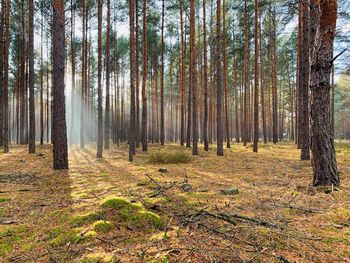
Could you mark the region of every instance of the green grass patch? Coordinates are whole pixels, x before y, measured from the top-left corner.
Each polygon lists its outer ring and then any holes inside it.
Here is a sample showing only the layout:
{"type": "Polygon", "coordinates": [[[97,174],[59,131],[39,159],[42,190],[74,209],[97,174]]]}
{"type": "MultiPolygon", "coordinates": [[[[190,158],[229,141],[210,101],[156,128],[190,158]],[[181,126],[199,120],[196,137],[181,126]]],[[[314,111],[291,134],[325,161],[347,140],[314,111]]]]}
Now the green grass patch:
{"type": "Polygon", "coordinates": [[[8,198],[0,197],[0,203],[8,202],[12,199],[10,198],[8,198]]]}

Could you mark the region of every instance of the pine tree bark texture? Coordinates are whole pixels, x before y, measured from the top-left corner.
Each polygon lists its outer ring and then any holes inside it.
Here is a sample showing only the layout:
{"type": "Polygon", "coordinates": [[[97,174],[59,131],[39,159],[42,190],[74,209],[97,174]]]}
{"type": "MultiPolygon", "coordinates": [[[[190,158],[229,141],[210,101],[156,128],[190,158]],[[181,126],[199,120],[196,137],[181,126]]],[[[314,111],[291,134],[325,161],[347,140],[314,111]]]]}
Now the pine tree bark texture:
{"type": "Polygon", "coordinates": [[[331,128],[330,111],[330,75],[333,61],[333,43],[336,32],[337,10],[337,0],[320,0],[318,3],[319,10],[318,25],[313,50],[311,65],[311,74],[310,83],[311,97],[310,108],[311,126],[310,133],[312,157],[312,164],[314,173],[313,182],[313,186],[324,186],[333,185],[338,186],[340,182],[337,166],[332,132],[331,128]]]}
{"type": "Polygon", "coordinates": [[[29,153],[35,153],[35,109],[34,86],[34,32],[34,0],[29,0],[29,40],[28,44],[29,70],[29,123],[30,128],[29,129],[29,153]]]}
{"type": "Polygon", "coordinates": [[[52,81],[53,79],[52,92],[53,99],[52,106],[52,127],[54,136],[53,137],[53,169],[60,170],[68,169],[68,159],[67,138],[66,123],[65,100],[65,96],[64,91],[65,87],[64,83],[65,65],[65,13],[63,0],[53,0],[52,41],[52,56],[53,74],[52,81]]]}

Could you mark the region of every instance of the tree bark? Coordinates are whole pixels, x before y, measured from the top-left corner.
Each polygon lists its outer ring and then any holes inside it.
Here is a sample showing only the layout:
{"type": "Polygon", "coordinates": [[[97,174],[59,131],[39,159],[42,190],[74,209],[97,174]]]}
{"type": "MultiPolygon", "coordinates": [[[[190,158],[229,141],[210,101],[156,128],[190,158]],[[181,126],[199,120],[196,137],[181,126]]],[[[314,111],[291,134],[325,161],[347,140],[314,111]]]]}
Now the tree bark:
{"type": "Polygon", "coordinates": [[[160,100],[160,115],[161,113],[160,119],[161,117],[160,124],[160,139],[161,145],[164,145],[165,137],[164,117],[164,66],[164,45],[165,47],[164,38],[164,25],[165,7],[164,0],[162,0],[162,11],[161,30],[161,81],[160,100]]]}
{"type": "Polygon", "coordinates": [[[207,40],[206,33],[207,35],[206,28],[206,0],[203,0],[203,46],[204,66],[204,123],[203,128],[204,146],[204,150],[207,151],[209,150],[208,133],[208,116],[209,112],[208,105],[208,76],[207,55],[207,40]]]}
{"type": "Polygon", "coordinates": [[[5,22],[4,55],[4,60],[3,58],[4,63],[3,70],[4,70],[3,85],[3,116],[4,120],[3,129],[3,147],[4,153],[8,153],[9,151],[9,135],[8,114],[8,89],[9,59],[10,37],[10,0],[6,0],[6,11],[5,22]]]}
{"type": "Polygon", "coordinates": [[[217,97],[217,117],[216,115],[217,123],[217,155],[219,156],[223,156],[224,152],[223,151],[223,140],[222,117],[222,89],[221,66],[221,1],[217,0],[217,10],[216,33],[216,42],[217,46],[216,61],[216,78],[217,82],[216,83],[217,89],[216,93],[217,97]]]}
{"type": "Polygon", "coordinates": [[[311,140],[312,162],[314,174],[313,179],[313,185],[318,186],[339,185],[340,181],[338,172],[330,120],[330,73],[333,61],[333,43],[336,32],[337,10],[337,0],[322,0],[318,3],[320,14],[318,21],[318,28],[315,41],[314,51],[312,55],[311,68],[311,79],[310,83],[311,95],[310,111],[311,123],[311,140]]]}
{"type": "Polygon", "coordinates": [[[104,147],[105,149],[109,149],[110,133],[110,26],[111,28],[110,21],[110,0],[107,0],[107,21],[106,42],[106,94],[105,115],[105,128],[104,133],[105,131],[104,142],[104,147]]]}
{"type": "Polygon", "coordinates": [[[255,0],[255,23],[254,42],[255,46],[254,61],[254,135],[253,152],[258,152],[259,130],[259,108],[258,104],[259,82],[258,84],[259,78],[259,69],[258,65],[259,53],[258,29],[259,26],[258,21],[259,14],[258,0],[255,0]]]}
{"type": "Polygon", "coordinates": [[[301,73],[300,80],[299,94],[300,98],[300,107],[301,111],[299,113],[299,132],[300,136],[299,138],[301,145],[301,160],[310,160],[309,143],[309,62],[310,49],[309,44],[310,44],[309,33],[309,0],[303,0],[302,5],[302,42],[301,49],[302,55],[300,73],[301,73]]]}
{"type": "Polygon", "coordinates": [[[146,15],[147,9],[147,0],[143,0],[143,67],[142,72],[143,76],[142,85],[142,131],[141,135],[142,147],[142,151],[148,151],[148,142],[147,123],[147,103],[146,86],[148,70],[147,45],[147,13],[146,15]]]}
{"type": "Polygon", "coordinates": [[[67,139],[66,124],[65,101],[64,89],[65,89],[64,81],[65,67],[65,17],[64,4],[63,0],[54,0],[53,5],[52,37],[53,67],[53,86],[52,96],[53,94],[52,111],[53,125],[52,125],[54,137],[53,138],[53,169],[60,170],[68,169],[68,158],[67,139]]]}
{"type": "Polygon", "coordinates": [[[136,125],[135,120],[136,122],[135,115],[135,48],[134,33],[135,5],[134,0],[130,0],[129,7],[129,12],[130,34],[130,70],[130,115],[129,138],[129,159],[130,163],[133,159],[133,155],[135,154],[135,131],[136,125]]]}
{"type": "Polygon", "coordinates": [[[103,144],[103,127],[102,123],[103,119],[102,108],[102,8],[103,8],[102,4],[102,0],[98,0],[98,120],[97,141],[97,158],[102,158],[103,144]]]}
{"type": "Polygon", "coordinates": [[[29,153],[35,153],[35,109],[34,86],[34,2],[33,0],[29,0],[29,36],[28,49],[29,55],[28,53],[29,59],[29,123],[30,127],[29,132],[29,153]]]}
{"type": "Polygon", "coordinates": [[[192,90],[192,128],[193,146],[192,151],[193,155],[198,155],[198,135],[197,112],[197,99],[198,93],[197,88],[196,65],[195,39],[195,2],[196,1],[192,0],[190,2],[190,90],[192,90]]]}

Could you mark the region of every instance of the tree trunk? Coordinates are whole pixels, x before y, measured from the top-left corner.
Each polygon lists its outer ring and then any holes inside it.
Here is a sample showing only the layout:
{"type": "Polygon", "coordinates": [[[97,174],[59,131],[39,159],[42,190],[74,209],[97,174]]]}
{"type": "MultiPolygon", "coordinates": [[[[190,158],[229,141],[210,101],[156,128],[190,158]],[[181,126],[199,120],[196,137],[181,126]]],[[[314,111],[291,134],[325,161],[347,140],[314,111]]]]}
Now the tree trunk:
{"type": "Polygon", "coordinates": [[[217,155],[219,156],[223,156],[224,152],[223,151],[223,140],[222,117],[222,91],[221,68],[221,32],[220,34],[221,28],[221,1],[217,0],[217,10],[216,33],[216,42],[217,46],[216,61],[216,76],[217,84],[216,82],[217,90],[217,108],[217,118],[216,116],[217,122],[217,155]]]}
{"type": "Polygon", "coordinates": [[[29,55],[28,53],[29,59],[29,122],[30,126],[29,133],[29,153],[35,153],[35,109],[34,86],[34,4],[33,0],[29,0],[29,44],[28,42],[29,48],[28,46],[29,55]]]}
{"type": "Polygon", "coordinates": [[[104,141],[104,145],[105,149],[109,149],[110,133],[110,26],[111,28],[110,21],[110,0],[107,0],[107,22],[106,43],[106,94],[105,115],[105,128],[104,133],[105,131],[104,141]]]}
{"type": "Polygon", "coordinates": [[[314,174],[313,179],[313,185],[318,186],[339,185],[340,181],[337,166],[330,119],[330,77],[333,55],[333,43],[336,32],[337,10],[337,0],[330,0],[328,1],[322,0],[318,3],[320,10],[320,15],[318,23],[318,28],[315,43],[313,50],[311,65],[311,80],[310,84],[311,94],[310,114],[311,120],[311,140],[312,162],[314,174]]]}
{"type": "Polygon", "coordinates": [[[148,143],[147,124],[147,105],[146,86],[148,70],[147,45],[147,13],[146,15],[147,9],[147,0],[143,0],[143,67],[142,72],[143,76],[142,85],[142,131],[141,135],[142,147],[142,151],[148,151],[148,143]]]}
{"type": "Polygon", "coordinates": [[[161,113],[160,119],[161,117],[160,124],[160,139],[161,145],[164,145],[165,136],[164,117],[164,45],[165,47],[164,38],[164,23],[165,9],[164,0],[162,0],[162,11],[161,30],[161,81],[160,100],[160,115],[161,113]]]}
{"type": "Polygon", "coordinates": [[[206,0],[203,0],[203,42],[204,70],[204,123],[203,128],[204,146],[204,150],[207,151],[209,150],[208,135],[208,116],[209,112],[208,105],[208,76],[207,55],[207,51],[206,22],[206,0]]]}
{"type": "Polygon", "coordinates": [[[4,153],[8,153],[9,151],[9,135],[8,114],[8,89],[9,59],[10,37],[10,0],[6,0],[6,11],[5,22],[4,55],[4,60],[3,58],[4,64],[3,69],[4,73],[3,82],[3,116],[4,120],[3,129],[3,145],[4,153]]]}
{"type": "Polygon", "coordinates": [[[258,152],[259,130],[259,104],[258,106],[259,85],[258,80],[259,82],[259,66],[258,68],[259,50],[258,31],[259,25],[258,21],[259,13],[258,0],[255,0],[255,27],[254,40],[255,44],[254,63],[254,135],[253,152],[258,152]]]}
{"type": "Polygon", "coordinates": [[[130,0],[129,7],[129,12],[130,34],[130,116],[129,139],[129,161],[133,161],[133,156],[135,153],[135,130],[136,126],[135,119],[135,50],[134,31],[135,7],[134,0],[130,0]]]}
{"type": "Polygon", "coordinates": [[[102,102],[102,9],[103,7],[102,0],[98,0],[98,120],[97,141],[97,158],[102,158],[103,144],[103,126],[102,121],[103,123],[102,102]]]}
{"type": "Polygon", "coordinates": [[[301,111],[299,113],[299,132],[300,136],[299,138],[301,145],[301,160],[310,160],[309,143],[309,60],[310,50],[309,43],[310,45],[309,34],[309,0],[304,0],[302,3],[302,42],[301,49],[302,55],[300,73],[301,73],[300,80],[299,94],[300,98],[300,107],[301,111]]]}
{"type": "Polygon", "coordinates": [[[190,90],[192,90],[192,128],[193,146],[192,151],[193,155],[198,155],[198,135],[197,112],[197,99],[198,93],[197,88],[196,65],[195,39],[195,2],[196,1],[192,0],[190,2],[190,90]]]}
{"type": "MultiPolygon", "coordinates": [[[[4,105],[3,104],[3,88],[4,84],[3,79],[4,57],[4,39],[5,19],[5,0],[1,0],[0,22],[0,105],[4,105]]],[[[0,108],[0,147],[2,147],[4,138],[3,137],[4,111],[4,107],[2,106],[0,108]]]]}
{"type": "Polygon", "coordinates": [[[53,104],[52,102],[53,132],[54,136],[53,141],[53,169],[59,170],[68,169],[68,160],[67,139],[66,124],[65,101],[64,89],[65,89],[64,81],[65,55],[65,19],[64,4],[63,0],[54,0],[53,5],[52,37],[53,64],[53,104]]]}

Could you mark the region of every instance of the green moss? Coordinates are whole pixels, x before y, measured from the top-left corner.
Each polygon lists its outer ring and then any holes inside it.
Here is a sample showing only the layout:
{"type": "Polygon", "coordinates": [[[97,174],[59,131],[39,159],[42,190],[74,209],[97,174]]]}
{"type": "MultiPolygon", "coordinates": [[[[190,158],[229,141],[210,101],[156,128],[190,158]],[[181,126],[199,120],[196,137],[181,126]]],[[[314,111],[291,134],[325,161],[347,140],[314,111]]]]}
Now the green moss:
{"type": "Polygon", "coordinates": [[[130,201],[122,197],[111,196],[107,196],[101,203],[101,207],[105,209],[119,209],[124,208],[130,206],[130,201]]]}
{"type": "Polygon", "coordinates": [[[95,231],[90,231],[86,232],[83,236],[83,237],[88,238],[92,238],[97,236],[97,232],[95,231]]]}
{"type": "Polygon", "coordinates": [[[78,231],[74,229],[73,230],[69,229],[67,229],[63,226],[62,225],[55,227],[50,230],[47,239],[51,241],[49,242],[52,246],[57,247],[64,245],[68,243],[74,243],[80,240],[81,238],[80,234],[78,234],[78,231]]]}
{"type": "Polygon", "coordinates": [[[77,231],[72,230],[64,231],[59,234],[58,235],[58,236],[51,240],[50,243],[52,246],[57,247],[62,246],[68,243],[74,243],[80,240],[81,239],[80,235],[75,232],[77,231]]]}
{"type": "Polygon", "coordinates": [[[11,198],[5,198],[1,197],[0,199],[0,203],[2,203],[7,202],[11,200],[11,198]]]}
{"type": "Polygon", "coordinates": [[[162,223],[161,224],[161,219],[159,215],[153,212],[144,210],[140,210],[142,211],[139,211],[130,218],[130,221],[135,224],[137,225],[135,226],[141,227],[152,226],[157,228],[161,227],[162,223]]]}
{"type": "Polygon", "coordinates": [[[151,153],[149,156],[149,162],[153,163],[164,164],[173,164],[184,163],[188,163],[192,161],[192,156],[182,151],[171,152],[161,151],[157,151],[159,152],[151,153]]]}
{"type": "Polygon", "coordinates": [[[86,214],[76,216],[71,219],[71,223],[76,226],[80,226],[86,224],[91,223],[97,220],[103,219],[103,213],[99,211],[95,212],[91,212],[86,214]]]}
{"type": "Polygon", "coordinates": [[[81,263],[114,263],[119,261],[113,256],[113,255],[105,253],[106,252],[101,252],[99,253],[92,253],[87,255],[82,259],[81,263]]]}
{"type": "Polygon", "coordinates": [[[0,256],[4,256],[12,252],[12,247],[10,243],[6,242],[1,242],[0,245],[0,256]]]}
{"type": "Polygon", "coordinates": [[[150,240],[153,241],[160,240],[169,239],[169,237],[168,233],[167,233],[163,231],[164,232],[161,232],[152,236],[151,236],[150,240]]]}
{"type": "Polygon", "coordinates": [[[93,229],[98,233],[106,233],[112,230],[114,227],[113,223],[109,221],[100,220],[93,223],[93,229]]]}
{"type": "MultiPolygon", "coordinates": [[[[146,203],[146,204],[150,206],[158,204],[163,204],[169,202],[166,198],[162,197],[157,197],[155,198],[144,198],[144,200],[146,203]]],[[[152,194],[154,193],[153,191],[152,194]]]]}
{"type": "Polygon", "coordinates": [[[155,259],[153,259],[148,262],[150,263],[168,263],[170,259],[168,258],[170,257],[166,256],[161,258],[155,259]]]}
{"type": "Polygon", "coordinates": [[[23,244],[22,249],[25,251],[30,251],[34,249],[35,245],[32,243],[25,243],[27,244],[23,244]]]}

